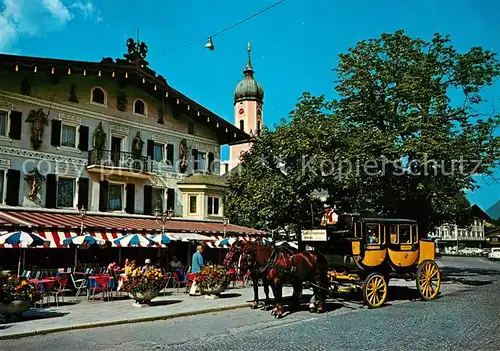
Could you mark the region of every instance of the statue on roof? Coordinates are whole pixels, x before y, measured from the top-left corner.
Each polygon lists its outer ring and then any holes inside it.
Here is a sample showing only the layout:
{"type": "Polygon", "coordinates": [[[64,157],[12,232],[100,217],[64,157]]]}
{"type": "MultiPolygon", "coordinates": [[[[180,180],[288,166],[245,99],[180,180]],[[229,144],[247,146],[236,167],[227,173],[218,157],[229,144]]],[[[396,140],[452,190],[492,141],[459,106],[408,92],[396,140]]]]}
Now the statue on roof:
{"type": "Polygon", "coordinates": [[[148,50],[147,45],[143,42],[136,42],[133,38],[129,38],[127,41],[128,54],[125,54],[124,57],[130,62],[134,62],[141,61],[145,60],[148,50]]]}

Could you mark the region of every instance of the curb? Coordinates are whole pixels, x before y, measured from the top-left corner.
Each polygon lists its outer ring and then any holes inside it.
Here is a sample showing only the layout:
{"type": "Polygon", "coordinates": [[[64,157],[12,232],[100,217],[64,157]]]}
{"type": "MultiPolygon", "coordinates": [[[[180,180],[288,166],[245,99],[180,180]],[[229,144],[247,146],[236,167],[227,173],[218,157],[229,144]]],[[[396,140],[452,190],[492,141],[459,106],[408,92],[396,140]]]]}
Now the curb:
{"type": "Polygon", "coordinates": [[[48,334],[66,331],[95,328],[102,327],[138,323],[149,322],[153,321],[174,319],[177,318],[225,311],[250,307],[252,303],[243,303],[245,304],[240,304],[192,311],[188,312],[184,312],[161,316],[147,317],[123,320],[108,322],[104,322],[71,326],[37,331],[33,331],[2,336],[0,334],[0,340],[17,339],[31,336],[48,334]]]}

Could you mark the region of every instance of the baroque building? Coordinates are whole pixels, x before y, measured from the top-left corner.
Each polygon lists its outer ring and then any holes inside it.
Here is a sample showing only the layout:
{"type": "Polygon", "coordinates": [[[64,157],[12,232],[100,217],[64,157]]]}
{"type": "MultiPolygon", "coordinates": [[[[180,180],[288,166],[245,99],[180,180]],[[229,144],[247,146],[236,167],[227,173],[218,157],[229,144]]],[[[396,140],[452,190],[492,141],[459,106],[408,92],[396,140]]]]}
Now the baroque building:
{"type": "MultiPolygon", "coordinates": [[[[248,142],[250,130],[258,130],[245,112],[241,114],[245,124],[239,128],[194,101],[171,86],[166,79],[152,70],[146,60],[147,45],[128,39],[128,52],[123,59],[104,58],[99,62],[89,62],[0,54],[0,224],[2,231],[27,227],[50,231],[67,228],[67,236],[80,227],[79,209],[86,208],[88,226],[95,231],[157,231],[159,226],[154,213],[171,210],[172,218],[166,228],[172,232],[223,233],[249,235],[262,233],[248,228],[223,224],[225,183],[220,180],[220,146],[248,142]]],[[[252,102],[243,96],[235,97],[235,105],[253,114],[262,102],[263,94],[252,102]]],[[[253,75],[249,59],[245,79],[253,75]]],[[[61,247],[57,241],[53,247],[61,247]]]]}

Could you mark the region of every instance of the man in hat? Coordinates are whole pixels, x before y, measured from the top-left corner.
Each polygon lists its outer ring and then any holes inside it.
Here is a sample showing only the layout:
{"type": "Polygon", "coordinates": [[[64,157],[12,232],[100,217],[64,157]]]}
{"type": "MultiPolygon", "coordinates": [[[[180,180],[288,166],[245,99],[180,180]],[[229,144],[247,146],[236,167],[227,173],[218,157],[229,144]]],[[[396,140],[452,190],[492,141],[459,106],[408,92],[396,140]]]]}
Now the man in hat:
{"type": "Polygon", "coordinates": [[[321,225],[323,226],[336,224],[338,221],[338,215],[332,210],[330,205],[325,203],[324,208],[324,213],[321,221],[321,225]]]}
{"type": "Polygon", "coordinates": [[[145,260],[145,264],[142,268],[142,273],[144,273],[150,270],[151,268],[151,259],[147,259],[145,260]]]}

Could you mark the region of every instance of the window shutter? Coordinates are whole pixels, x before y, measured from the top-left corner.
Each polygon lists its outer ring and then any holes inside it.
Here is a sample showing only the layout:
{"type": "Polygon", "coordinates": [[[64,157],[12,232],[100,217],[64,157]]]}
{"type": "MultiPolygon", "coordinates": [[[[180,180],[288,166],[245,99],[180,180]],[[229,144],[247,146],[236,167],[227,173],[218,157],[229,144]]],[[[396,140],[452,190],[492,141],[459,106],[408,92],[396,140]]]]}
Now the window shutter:
{"type": "Polygon", "coordinates": [[[82,206],[83,207],[88,210],[89,208],[88,204],[89,190],[89,179],[87,178],[80,178],[78,182],[78,208],[79,210],[82,206]]]}
{"type": "Polygon", "coordinates": [[[54,146],[60,146],[61,128],[61,121],[59,120],[54,120],[56,119],[52,120],[51,142],[51,145],[54,146]]]}
{"type": "Polygon", "coordinates": [[[21,175],[19,170],[9,169],[7,175],[7,185],[6,204],[10,206],[19,206],[20,175],[21,175]]]}
{"type": "Polygon", "coordinates": [[[11,111],[10,116],[10,126],[9,137],[12,139],[16,140],[20,140],[21,139],[22,119],[22,112],[16,111],[11,111]]]}
{"type": "Polygon", "coordinates": [[[197,149],[193,149],[192,151],[193,163],[193,170],[198,170],[198,151],[197,149]]]}
{"type": "Polygon", "coordinates": [[[214,153],[210,152],[208,154],[208,171],[214,173],[215,171],[215,169],[213,169],[214,165],[213,166],[214,160],[214,153]]]}
{"type": "Polygon", "coordinates": [[[126,213],[133,214],[135,211],[135,186],[136,185],[128,183],[126,189],[126,213]]]}
{"type": "Polygon", "coordinates": [[[144,214],[149,215],[153,214],[152,213],[152,193],[153,187],[148,185],[145,185],[144,188],[144,214]]]}
{"type": "Polygon", "coordinates": [[[55,174],[48,174],[46,180],[46,187],[45,206],[48,208],[56,208],[57,204],[57,179],[55,174]]]}
{"type": "Polygon", "coordinates": [[[172,144],[167,144],[167,160],[169,164],[169,166],[173,166],[174,164],[174,145],[172,144]]]}
{"type": "Polygon", "coordinates": [[[89,127],[87,126],[80,126],[79,131],[79,143],[78,147],[80,151],[88,151],[89,131],[89,127]]]}
{"type": "Polygon", "coordinates": [[[100,181],[100,185],[99,202],[99,211],[103,212],[107,212],[108,210],[108,188],[109,182],[107,181],[100,181]]]}
{"type": "Polygon", "coordinates": [[[149,139],[147,141],[147,157],[153,159],[154,155],[154,141],[149,139]]]}
{"type": "Polygon", "coordinates": [[[208,214],[211,215],[213,214],[213,199],[212,197],[208,197],[208,214]]]}
{"type": "Polygon", "coordinates": [[[214,215],[218,215],[219,213],[219,199],[218,197],[214,197],[213,208],[213,213],[214,215]]]}
{"type": "Polygon", "coordinates": [[[167,194],[167,210],[171,209],[174,210],[175,210],[175,189],[170,189],[169,187],[167,194]]]}

